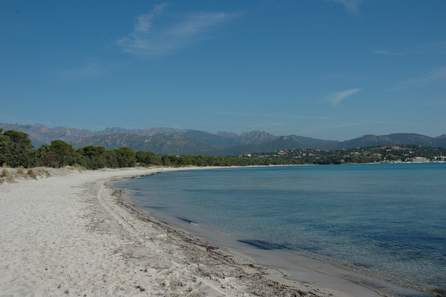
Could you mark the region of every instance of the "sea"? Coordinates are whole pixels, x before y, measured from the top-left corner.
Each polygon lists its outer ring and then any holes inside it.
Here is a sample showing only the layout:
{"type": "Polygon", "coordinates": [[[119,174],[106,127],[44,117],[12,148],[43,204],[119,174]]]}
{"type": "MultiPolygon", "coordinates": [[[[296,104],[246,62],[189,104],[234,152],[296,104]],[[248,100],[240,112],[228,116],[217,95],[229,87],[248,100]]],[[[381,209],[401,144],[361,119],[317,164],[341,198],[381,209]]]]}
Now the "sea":
{"type": "Polygon", "coordinates": [[[115,186],[126,190],[137,205],[143,208],[149,213],[190,226],[189,230],[200,229],[216,230],[211,233],[248,249],[295,252],[322,259],[326,259],[410,287],[429,289],[437,288],[446,289],[446,164],[369,164],[284,166],[190,170],[165,173],[116,182],[115,186]]]}

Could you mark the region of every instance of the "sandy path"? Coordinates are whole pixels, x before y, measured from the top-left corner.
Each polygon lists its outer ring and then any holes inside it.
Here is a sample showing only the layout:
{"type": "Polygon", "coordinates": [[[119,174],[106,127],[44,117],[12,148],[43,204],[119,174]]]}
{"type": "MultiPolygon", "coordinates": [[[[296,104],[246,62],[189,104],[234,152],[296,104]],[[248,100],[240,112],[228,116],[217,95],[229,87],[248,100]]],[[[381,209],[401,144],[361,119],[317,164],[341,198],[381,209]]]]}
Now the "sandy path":
{"type": "Polygon", "coordinates": [[[145,216],[104,184],[109,179],[153,173],[165,169],[127,169],[120,170],[88,171],[43,179],[0,185],[0,297],[13,296],[244,296],[352,296],[338,291],[317,289],[308,284],[295,282],[284,285],[265,276],[266,270],[250,263],[241,264],[230,255],[165,224],[145,216]]]}
{"type": "MultiPolygon", "coordinates": [[[[146,290],[153,296],[164,296],[165,291],[161,281],[167,275],[175,274],[175,264],[168,261],[157,261],[159,266],[147,272],[142,262],[134,261],[124,255],[136,247],[133,236],[121,231],[122,227],[115,214],[96,203],[97,191],[92,181],[117,176],[141,174],[143,170],[126,170],[128,171],[91,172],[51,178],[37,181],[29,181],[5,185],[0,188],[0,227],[0,296],[60,296],[64,294],[78,296],[147,296],[146,290]],[[81,187],[88,182],[89,187],[81,187]]],[[[155,249],[150,251],[151,256],[156,257],[161,252],[155,249]]]]}

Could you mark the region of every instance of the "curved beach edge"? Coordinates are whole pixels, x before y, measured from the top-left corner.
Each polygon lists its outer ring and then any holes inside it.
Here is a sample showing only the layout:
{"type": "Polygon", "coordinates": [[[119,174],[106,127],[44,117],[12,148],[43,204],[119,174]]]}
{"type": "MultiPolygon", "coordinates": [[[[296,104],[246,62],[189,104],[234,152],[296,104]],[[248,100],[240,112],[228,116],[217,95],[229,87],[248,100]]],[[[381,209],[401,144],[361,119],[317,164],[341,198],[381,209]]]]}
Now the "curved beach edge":
{"type": "Polygon", "coordinates": [[[87,171],[79,172],[75,170],[36,180],[22,180],[0,186],[0,237],[2,241],[0,248],[0,291],[7,296],[48,296],[52,295],[81,296],[330,296],[386,296],[378,290],[361,283],[346,282],[346,288],[334,289],[329,286],[318,286],[313,283],[288,279],[278,270],[267,268],[246,258],[241,258],[223,249],[146,214],[121,192],[111,188],[112,182],[118,179],[135,177],[178,170],[212,169],[208,168],[129,168],[131,169],[87,171]]]}
{"type": "MultiPolygon", "coordinates": [[[[184,286],[195,287],[193,291],[200,292],[198,296],[312,296],[316,297],[329,296],[348,296],[338,294],[334,291],[315,287],[308,283],[292,282],[281,278],[281,273],[256,264],[248,258],[236,256],[228,251],[220,248],[199,237],[195,236],[188,232],[150,215],[140,208],[122,191],[113,188],[113,182],[126,177],[119,177],[106,180],[99,183],[98,200],[102,207],[107,210],[129,235],[131,234],[137,244],[147,251],[138,253],[138,260],[144,262],[143,258],[150,258],[154,252],[163,254],[160,259],[165,264],[172,266],[181,271],[182,278],[197,280],[193,282],[185,280],[180,281],[184,286]],[[273,276],[277,273],[277,278],[273,276]]],[[[167,171],[213,169],[219,169],[223,167],[207,167],[203,168],[189,167],[190,168],[171,169],[167,171]]],[[[171,287],[166,286],[166,294],[174,294],[171,287]]],[[[152,175],[166,171],[162,170],[149,173],[143,175],[152,175]]],[[[188,296],[187,292],[182,292],[183,296],[188,296]]],[[[134,178],[142,175],[135,175],[134,178]]]]}
{"type": "MultiPolygon", "coordinates": [[[[253,294],[257,296],[386,296],[431,296],[416,291],[395,286],[389,283],[348,270],[336,266],[331,263],[324,263],[319,259],[314,259],[304,255],[295,256],[293,265],[298,264],[294,275],[306,275],[300,279],[289,274],[287,270],[263,261],[259,264],[258,257],[250,257],[250,254],[223,247],[218,243],[205,239],[199,235],[195,235],[182,227],[148,213],[133,202],[126,193],[121,190],[114,190],[112,184],[109,180],[105,185],[109,190],[109,195],[114,196],[108,200],[126,210],[130,215],[137,218],[142,222],[149,223],[162,234],[167,234],[169,243],[180,248],[187,262],[209,268],[200,276],[212,279],[220,283],[225,283],[224,279],[233,278],[241,287],[245,288],[244,292],[253,294]],[[223,275],[223,280],[219,278],[223,275]]],[[[187,168],[181,170],[204,169],[202,168],[187,168]]],[[[194,272],[202,273],[203,269],[194,272]]]]}

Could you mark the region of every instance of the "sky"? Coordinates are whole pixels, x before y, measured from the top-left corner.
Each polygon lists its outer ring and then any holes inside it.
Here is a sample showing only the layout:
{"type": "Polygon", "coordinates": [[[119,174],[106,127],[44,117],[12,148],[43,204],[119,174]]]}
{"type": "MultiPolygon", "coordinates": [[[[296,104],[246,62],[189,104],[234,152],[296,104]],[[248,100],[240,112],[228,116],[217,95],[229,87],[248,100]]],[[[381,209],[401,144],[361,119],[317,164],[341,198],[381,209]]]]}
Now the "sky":
{"type": "Polygon", "coordinates": [[[37,1],[1,0],[0,5],[0,122],[29,124],[33,123],[98,130],[108,127],[140,128],[165,127],[237,132],[262,130],[281,135],[291,134],[341,140],[368,134],[382,134],[398,132],[413,132],[436,136],[446,133],[446,0],[236,0],[178,1],[120,0],[37,1]]]}

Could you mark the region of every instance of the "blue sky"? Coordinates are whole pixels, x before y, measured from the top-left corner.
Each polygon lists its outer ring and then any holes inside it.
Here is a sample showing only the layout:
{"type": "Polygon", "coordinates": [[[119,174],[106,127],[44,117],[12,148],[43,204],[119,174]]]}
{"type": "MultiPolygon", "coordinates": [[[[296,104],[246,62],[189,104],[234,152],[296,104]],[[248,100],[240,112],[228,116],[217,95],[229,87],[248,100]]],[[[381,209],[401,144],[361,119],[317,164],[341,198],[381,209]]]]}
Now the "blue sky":
{"type": "Polygon", "coordinates": [[[335,139],[344,139],[370,133],[415,132],[436,135],[446,133],[446,0],[357,0],[147,1],[102,0],[94,1],[33,1],[1,0],[0,8],[0,122],[41,123],[48,125],[96,129],[116,126],[132,128],[155,127],[191,128],[212,131],[233,131],[264,130],[277,134],[292,134],[335,139]]]}

